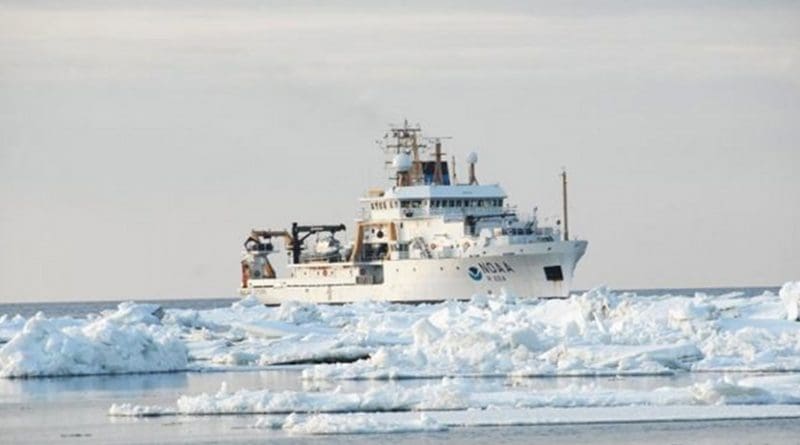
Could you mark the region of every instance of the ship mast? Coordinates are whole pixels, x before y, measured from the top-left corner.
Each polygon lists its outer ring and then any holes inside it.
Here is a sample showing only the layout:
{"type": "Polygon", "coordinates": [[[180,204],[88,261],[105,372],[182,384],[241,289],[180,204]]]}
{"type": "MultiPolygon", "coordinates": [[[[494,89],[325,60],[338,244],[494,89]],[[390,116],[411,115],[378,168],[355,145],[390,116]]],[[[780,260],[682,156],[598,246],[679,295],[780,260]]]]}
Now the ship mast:
{"type": "Polygon", "coordinates": [[[564,241],[569,241],[568,218],[567,191],[567,174],[565,169],[562,169],[561,177],[562,181],[562,199],[563,209],[564,231],[564,241]]]}
{"type": "Polygon", "coordinates": [[[407,174],[408,178],[398,185],[415,185],[423,183],[423,173],[422,162],[420,158],[420,152],[426,150],[428,146],[420,142],[421,129],[419,125],[411,127],[406,119],[403,125],[398,127],[393,126],[384,136],[383,148],[387,155],[394,156],[401,154],[410,154],[412,159],[411,169],[407,174]]]}

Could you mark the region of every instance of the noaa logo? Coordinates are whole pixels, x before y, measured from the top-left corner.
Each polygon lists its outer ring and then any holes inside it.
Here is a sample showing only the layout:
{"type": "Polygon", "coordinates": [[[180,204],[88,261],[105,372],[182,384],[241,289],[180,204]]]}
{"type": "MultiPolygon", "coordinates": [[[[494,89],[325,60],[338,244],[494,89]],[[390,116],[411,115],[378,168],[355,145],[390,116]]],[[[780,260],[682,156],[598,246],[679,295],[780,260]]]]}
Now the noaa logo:
{"type": "Polygon", "coordinates": [[[468,275],[475,281],[480,281],[484,279],[491,282],[504,282],[509,280],[508,275],[516,272],[509,263],[504,261],[489,261],[487,262],[480,262],[475,265],[468,268],[468,275]]]}
{"type": "Polygon", "coordinates": [[[478,267],[473,266],[468,268],[468,274],[472,279],[476,281],[480,281],[484,275],[478,267]]]}

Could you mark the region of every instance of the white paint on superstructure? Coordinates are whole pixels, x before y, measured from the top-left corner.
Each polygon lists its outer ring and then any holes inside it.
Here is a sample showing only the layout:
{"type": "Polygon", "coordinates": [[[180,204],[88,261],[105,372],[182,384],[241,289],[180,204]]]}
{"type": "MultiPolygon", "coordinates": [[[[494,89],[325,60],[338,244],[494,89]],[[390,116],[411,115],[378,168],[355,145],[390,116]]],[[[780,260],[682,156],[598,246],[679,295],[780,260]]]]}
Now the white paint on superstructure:
{"type": "Polygon", "coordinates": [[[436,140],[437,153],[434,160],[422,160],[420,154],[426,147],[418,129],[406,126],[392,129],[393,142],[384,145],[392,159],[394,185],[385,189],[372,189],[361,199],[362,217],[356,221],[355,239],[350,246],[342,246],[333,236],[340,226],[294,226],[291,236],[287,231],[253,231],[244,259],[241,293],[257,295],[264,303],[275,304],[289,300],[338,303],[364,300],[427,301],[453,298],[465,299],[479,293],[496,293],[504,289],[518,295],[536,297],[563,297],[568,294],[575,267],[586,250],[587,241],[562,241],[560,227],[540,227],[536,215],[524,220],[506,201],[507,195],[498,184],[478,185],[474,171],[476,156],[471,165],[471,184],[452,183],[446,161],[441,160],[440,141],[436,140]],[[287,277],[276,277],[267,257],[276,252],[271,240],[271,236],[283,236],[292,252],[287,277]],[[314,249],[302,243],[310,234],[328,233],[326,238],[318,239],[314,249]]]}

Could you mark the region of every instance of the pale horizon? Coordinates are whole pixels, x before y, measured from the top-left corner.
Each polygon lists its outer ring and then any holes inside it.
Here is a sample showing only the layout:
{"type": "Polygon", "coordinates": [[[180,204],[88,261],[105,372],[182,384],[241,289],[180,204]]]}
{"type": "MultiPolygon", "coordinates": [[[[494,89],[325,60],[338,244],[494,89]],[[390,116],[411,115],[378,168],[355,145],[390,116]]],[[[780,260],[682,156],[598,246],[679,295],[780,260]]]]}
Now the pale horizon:
{"type": "Polygon", "coordinates": [[[569,170],[570,233],[590,242],[576,271],[575,290],[604,285],[618,289],[775,287],[800,278],[800,4],[789,2],[711,2],[700,7],[691,2],[653,2],[642,6],[620,1],[571,3],[569,8],[542,2],[464,2],[435,7],[419,1],[385,8],[366,2],[307,3],[213,2],[78,2],[74,3],[5,1],[0,10],[0,303],[21,302],[236,297],[242,243],[251,228],[286,228],[293,222],[346,224],[350,237],[359,197],[369,188],[386,185],[382,153],[374,143],[391,123],[418,122],[429,136],[446,136],[445,153],[456,156],[459,176],[465,178],[465,155],[477,151],[479,181],[500,184],[521,211],[538,205],[540,216],[560,214],[560,168],[569,170]]]}

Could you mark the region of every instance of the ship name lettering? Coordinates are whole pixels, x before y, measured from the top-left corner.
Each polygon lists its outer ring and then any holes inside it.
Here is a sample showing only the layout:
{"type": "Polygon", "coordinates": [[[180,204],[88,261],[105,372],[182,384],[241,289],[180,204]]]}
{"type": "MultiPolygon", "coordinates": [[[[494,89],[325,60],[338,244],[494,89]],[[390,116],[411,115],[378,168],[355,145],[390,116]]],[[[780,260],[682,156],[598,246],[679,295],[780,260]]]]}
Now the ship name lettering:
{"type": "Polygon", "coordinates": [[[481,262],[477,264],[483,273],[501,273],[514,272],[514,269],[506,262],[481,262]]]}

